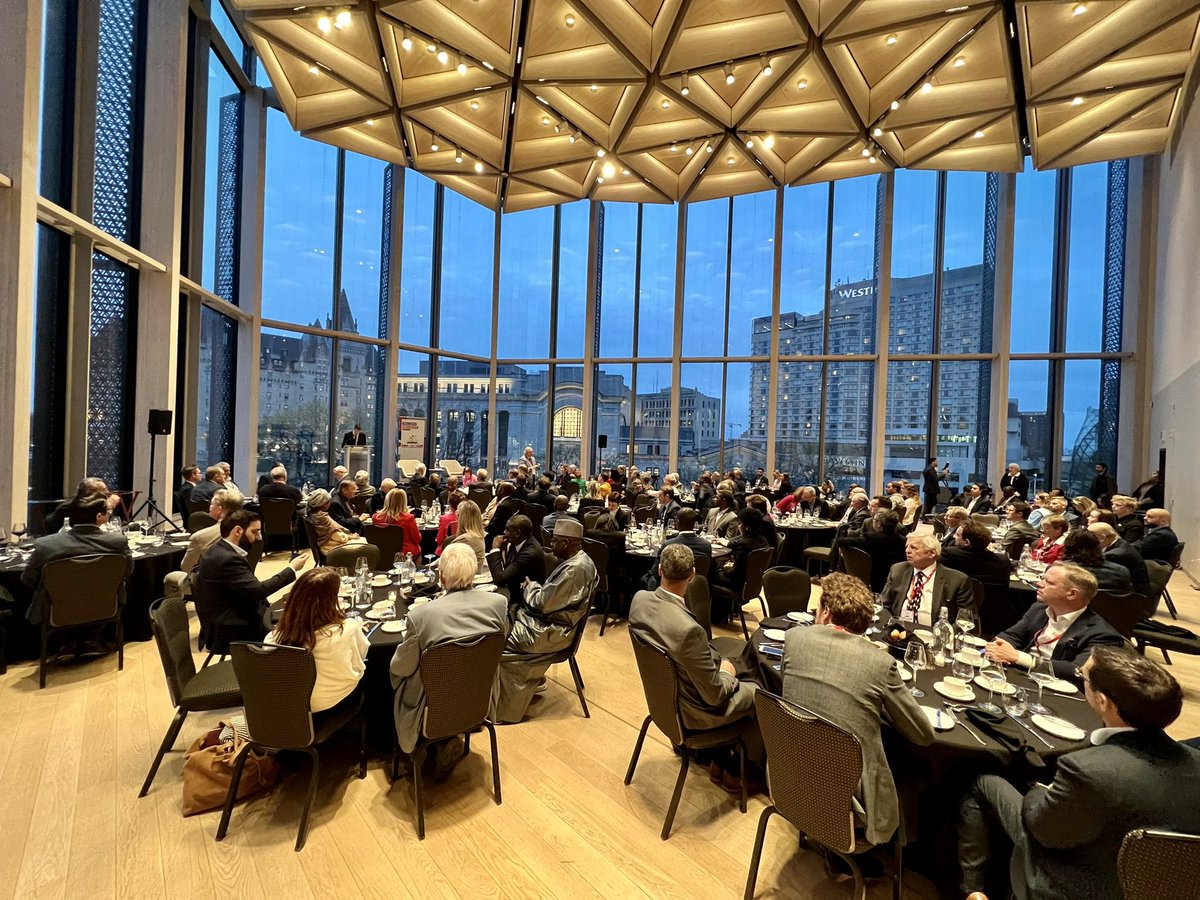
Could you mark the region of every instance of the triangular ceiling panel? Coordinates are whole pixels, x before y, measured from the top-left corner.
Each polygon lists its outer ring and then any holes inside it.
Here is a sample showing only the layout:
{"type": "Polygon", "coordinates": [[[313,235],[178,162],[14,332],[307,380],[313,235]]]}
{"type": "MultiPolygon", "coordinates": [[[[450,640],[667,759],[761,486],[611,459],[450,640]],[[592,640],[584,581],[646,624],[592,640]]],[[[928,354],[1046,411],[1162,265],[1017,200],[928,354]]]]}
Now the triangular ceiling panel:
{"type": "Polygon", "coordinates": [[[485,175],[462,175],[447,173],[430,172],[429,177],[450,189],[482,205],[495,209],[499,207],[499,195],[500,177],[485,175]]]}
{"type": "Polygon", "coordinates": [[[781,74],[773,90],[743,122],[741,127],[747,131],[778,132],[821,135],[830,134],[856,135],[861,133],[861,125],[832,74],[822,55],[809,53],[791,71],[781,74]]]}
{"type": "Polygon", "coordinates": [[[1019,124],[1015,110],[996,118],[977,117],[948,123],[939,127],[924,141],[918,142],[903,153],[893,153],[881,138],[880,143],[904,166],[917,169],[972,171],[1020,172],[1023,167],[1023,156],[1019,150],[1019,124]],[[949,133],[942,133],[942,129],[949,129],[949,133]]]}
{"type": "Polygon", "coordinates": [[[518,99],[514,124],[515,132],[512,143],[511,171],[515,172],[559,166],[580,161],[588,161],[595,156],[596,146],[582,131],[577,131],[575,123],[562,117],[547,104],[542,103],[524,91],[518,99]]]}
{"type": "Polygon", "coordinates": [[[555,205],[580,198],[575,196],[563,194],[548,190],[538,185],[528,183],[516,178],[510,178],[507,183],[504,201],[504,212],[513,212],[555,205]]]}
{"type": "Polygon", "coordinates": [[[460,97],[475,90],[507,84],[508,80],[499,72],[481,65],[477,61],[461,55],[455,56],[446,50],[445,63],[438,56],[445,49],[436,42],[411,33],[406,33],[388,20],[382,20],[379,31],[398,107],[406,107],[460,97]],[[458,64],[461,60],[466,71],[459,71],[458,64]]]}
{"type": "Polygon", "coordinates": [[[579,14],[568,0],[528,0],[531,4],[530,17],[524,48],[522,75],[525,82],[584,79],[633,79],[643,76],[645,69],[624,46],[610,41],[605,34],[594,25],[589,17],[579,14]]]}
{"type": "Polygon", "coordinates": [[[539,84],[535,95],[560,118],[574,126],[607,148],[611,148],[637,108],[639,100],[646,87],[643,80],[634,83],[552,84],[539,84]]]}
{"type": "Polygon", "coordinates": [[[793,184],[804,184],[879,174],[895,168],[888,156],[870,152],[874,149],[861,141],[857,141],[840,151],[822,160],[808,171],[791,182],[793,184]]]}
{"type": "Polygon", "coordinates": [[[707,160],[707,165],[688,194],[689,202],[770,190],[776,186],[767,170],[743,145],[728,137],[707,160]]]}
{"type": "Polygon", "coordinates": [[[660,89],[650,89],[645,94],[628,130],[617,149],[624,152],[664,146],[677,142],[711,135],[722,130],[722,123],[708,117],[682,98],[660,89]]]}
{"type": "Polygon", "coordinates": [[[393,27],[409,26],[411,38],[416,41],[420,35],[433,36],[453,48],[505,74],[513,73],[518,42],[518,26],[521,6],[520,0],[504,3],[480,3],[475,0],[403,0],[399,2],[380,3],[381,20],[393,23],[393,27]]]}
{"type": "Polygon", "coordinates": [[[304,136],[361,154],[401,165],[407,165],[407,157],[403,141],[393,116],[389,114],[377,119],[372,118],[350,125],[335,128],[306,131],[304,136]]]}
{"type": "Polygon", "coordinates": [[[504,166],[505,142],[509,112],[509,95],[506,89],[484,91],[450,104],[441,104],[412,109],[408,114],[411,119],[498,168],[504,166]]]}
{"type": "Polygon", "coordinates": [[[660,68],[663,73],[674,73],[701,68],[730,60],[754,57],[803,45],[808,38],[806,26],[796,18],[786,0],[756,0],[744,2],[719,0],[692,1],[686,7],[671,44],[665,51],[660,68]]]}
{"type": "Polygon", "coordinates": [[[786,80],[790,81],[790,74],[803,51],[793,50],[784,53],[764,54],[761,58],[718,66],[665,78],[663,83],[681,96],[686,85],[688,101],[728,127],[732,127],[743,120],[786,80]]]}

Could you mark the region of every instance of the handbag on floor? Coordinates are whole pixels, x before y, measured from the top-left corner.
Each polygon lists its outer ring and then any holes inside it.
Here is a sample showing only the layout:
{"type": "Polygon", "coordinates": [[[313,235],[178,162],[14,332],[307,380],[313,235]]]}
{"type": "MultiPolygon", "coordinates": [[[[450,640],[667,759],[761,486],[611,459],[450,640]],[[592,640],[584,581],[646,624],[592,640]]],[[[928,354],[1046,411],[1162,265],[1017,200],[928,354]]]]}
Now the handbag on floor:
{"type": "MultiPolygon", "coordinates": [[[[183,771],[183,790],[182,813],[184,817],[223,807],[230,786],[236,758],[246,742],[235,727],[223,722],[194,742],[185,755],[183,771]],[[227,730],[233,736],[227,741],[221,741],[222,732],[227,730]]],[[[278,764],[275,757],[250,750],[247,755],[238,789],[238,800],[270,787],[275,783],[278,773],[278,764]]]]}

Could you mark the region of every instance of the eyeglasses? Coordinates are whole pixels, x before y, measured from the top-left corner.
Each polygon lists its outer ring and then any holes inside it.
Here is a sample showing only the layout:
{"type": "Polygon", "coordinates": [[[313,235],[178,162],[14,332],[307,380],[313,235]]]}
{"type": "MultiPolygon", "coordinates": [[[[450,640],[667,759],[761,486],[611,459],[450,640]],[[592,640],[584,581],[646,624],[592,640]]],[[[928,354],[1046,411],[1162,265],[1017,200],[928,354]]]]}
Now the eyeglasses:
{"type": "Polygon", "coordinates": [[[1090,681],[1084,672],[1082,667],[1075,667],[1073,671],[1076,678],[1080,679],[1086,685],[1090,685],[1090,681]]]}

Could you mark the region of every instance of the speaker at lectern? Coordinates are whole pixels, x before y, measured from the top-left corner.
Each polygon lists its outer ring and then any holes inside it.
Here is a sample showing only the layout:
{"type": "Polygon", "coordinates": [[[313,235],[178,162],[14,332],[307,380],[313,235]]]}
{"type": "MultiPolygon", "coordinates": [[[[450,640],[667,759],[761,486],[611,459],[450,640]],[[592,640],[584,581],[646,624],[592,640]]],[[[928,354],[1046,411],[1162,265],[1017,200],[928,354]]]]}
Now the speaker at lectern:
{"type": "Polygon", "coordinates": [[[370,471],[370,449],[365,446],[348,446],[343,448],[343,464],[347,469],[351,478],[358,471],[370,471]]]}

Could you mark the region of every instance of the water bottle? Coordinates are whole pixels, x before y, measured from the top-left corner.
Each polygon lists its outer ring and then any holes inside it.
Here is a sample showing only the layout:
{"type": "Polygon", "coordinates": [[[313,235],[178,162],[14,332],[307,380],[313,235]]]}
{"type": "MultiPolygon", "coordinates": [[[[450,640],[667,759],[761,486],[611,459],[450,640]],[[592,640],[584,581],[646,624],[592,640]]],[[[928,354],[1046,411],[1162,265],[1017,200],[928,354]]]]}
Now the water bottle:
{"type": "Polygon", "coordinates": [[[413,582],[415,571],[415,566],[413,562],[411,553],[406,553],[401,568],[401,578],[402,584],[413,582]]]}
{"type": "Polygon", "coordinates": [[[954,630],[948,619],[948,610],[944,605],[940,611],[939,618],[932,628],[933,636],[932,646],[934,665],[940,667],[945,665],[946,657],[953,652],[954,630]]]}
{"type": "Polygon", "coordinates": [[[71,528],[69,520],[65,518],[61,527],[59,533],[66,533],[70,532],[71,528]]]}

